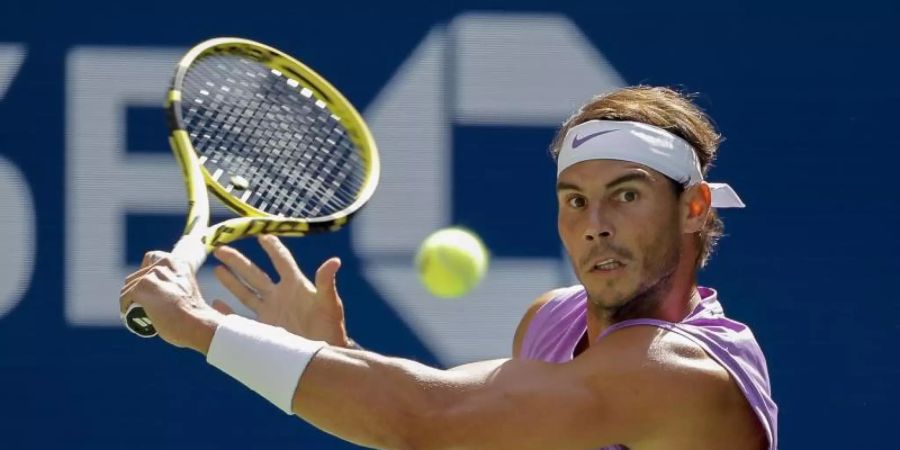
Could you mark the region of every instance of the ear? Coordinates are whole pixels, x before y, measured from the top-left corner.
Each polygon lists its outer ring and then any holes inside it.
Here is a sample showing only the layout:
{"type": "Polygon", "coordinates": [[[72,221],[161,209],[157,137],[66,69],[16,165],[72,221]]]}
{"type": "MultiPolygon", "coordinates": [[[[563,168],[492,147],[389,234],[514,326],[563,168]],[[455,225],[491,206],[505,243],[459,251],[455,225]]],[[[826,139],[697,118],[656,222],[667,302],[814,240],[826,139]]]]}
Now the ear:
{"type": "Polygon", "coordinates": [[[701,231],[706,223],[711,206],[711,190],[706,182],[701,182],[696,185],[686,189],[682,196],[681,204],[682,208],[682,230],[686,233],[696,233],[701,231]]]}

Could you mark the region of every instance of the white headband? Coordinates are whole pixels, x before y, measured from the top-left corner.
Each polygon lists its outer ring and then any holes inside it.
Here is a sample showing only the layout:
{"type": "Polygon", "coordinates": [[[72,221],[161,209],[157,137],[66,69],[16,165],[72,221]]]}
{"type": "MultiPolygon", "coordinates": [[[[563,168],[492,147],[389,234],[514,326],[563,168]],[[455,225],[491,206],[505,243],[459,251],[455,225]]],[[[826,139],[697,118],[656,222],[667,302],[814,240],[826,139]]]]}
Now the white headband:
{"type": "MultiPolygon", "coordinates": [[[[655,170],[686,187],[692,186],[703,181],[700,163],[693,147],[683,139],[661,128],[639,122],[621,121],[591,120],[571,128],[563,140],[560,152],[557,159],[558,169],[558,176],[567,168],[577,163],[589,160],[617,160],[638,163],[655,170]]],[[[741,208],[745,206],[737,194],[727,183],[708,183],[712,194],[712,207],[721,208],[741,208]]]]}

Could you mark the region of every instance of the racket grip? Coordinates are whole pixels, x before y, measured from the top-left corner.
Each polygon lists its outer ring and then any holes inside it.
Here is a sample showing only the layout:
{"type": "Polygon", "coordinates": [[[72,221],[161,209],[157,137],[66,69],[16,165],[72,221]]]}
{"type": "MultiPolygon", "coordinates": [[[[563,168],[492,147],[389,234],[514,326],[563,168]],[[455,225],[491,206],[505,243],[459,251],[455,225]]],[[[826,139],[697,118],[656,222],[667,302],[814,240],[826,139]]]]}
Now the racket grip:
{"type": "Polygon", "coordinates": [[[205,244],[195,236],[185,235],[175,245],[171,253],[174,258],[187,262],[190,266],[195,273],[204,262],[207,256],[207,252],[205,244]]]}
{"type": "MultiPolygon", "coordinates": [[[[171,252],[173,257],[186,262],[190,265],[192,272],[196,272],[206,259],[207,254],[205,245],[195,236],[183,236],[176,244],[171,252]]],[[[158,334],[147,315],[143,307],[137,304],[131,304],[122,317],[123,321],[131,332],[143,338],[150,338],[154,337],[158,334]]]]}

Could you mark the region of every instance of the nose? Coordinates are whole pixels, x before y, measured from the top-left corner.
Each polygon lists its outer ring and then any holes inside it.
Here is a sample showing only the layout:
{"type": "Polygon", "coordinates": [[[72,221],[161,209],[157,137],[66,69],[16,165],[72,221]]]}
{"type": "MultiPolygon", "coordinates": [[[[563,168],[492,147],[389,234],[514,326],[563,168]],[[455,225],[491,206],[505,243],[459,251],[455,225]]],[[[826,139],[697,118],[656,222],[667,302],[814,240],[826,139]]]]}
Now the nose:
{"type": "Polygon", "coordinates": [[[614,228],[604,213],[598,208],[596,208],[589,212],[589,217],[586,229],[584,231],[584,239],[588,241],[593,241],[596,239],[608,239],[614,235],[614,228]]]}

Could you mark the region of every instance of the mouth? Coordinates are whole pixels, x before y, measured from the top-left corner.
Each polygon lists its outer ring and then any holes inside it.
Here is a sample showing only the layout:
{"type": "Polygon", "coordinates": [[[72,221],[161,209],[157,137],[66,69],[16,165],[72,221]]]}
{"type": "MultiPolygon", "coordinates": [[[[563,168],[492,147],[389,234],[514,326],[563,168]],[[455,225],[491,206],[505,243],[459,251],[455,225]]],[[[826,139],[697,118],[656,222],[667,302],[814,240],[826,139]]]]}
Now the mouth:
{"type": "Polygon", "coordinates": [[[589,266],[589,272],[594,273],[602,273],[602,274],[615,272],[620,270],[625,267],[625,264],[619,260],[612,258],[605,258],[607,259],[598,260],[593,263],[593,265],[589,266]]]}

